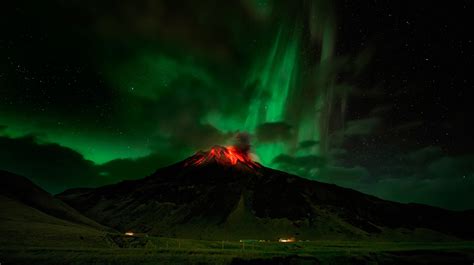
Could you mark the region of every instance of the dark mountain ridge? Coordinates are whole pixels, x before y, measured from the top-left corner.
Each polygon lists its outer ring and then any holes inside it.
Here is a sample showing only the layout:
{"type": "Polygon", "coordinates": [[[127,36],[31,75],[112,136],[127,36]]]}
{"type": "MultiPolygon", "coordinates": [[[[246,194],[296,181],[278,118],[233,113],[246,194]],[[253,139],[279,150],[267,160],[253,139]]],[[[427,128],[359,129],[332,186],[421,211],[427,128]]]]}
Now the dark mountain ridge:
{"type": "Polygon", "coordinates": [[[212,239],[236,239],[247,238],[270,239],[288,236],[295,236],[301,239],[354,239],[369,238],[394,240],[412,238],[416,240],[421,238],[438,239],[474,239],[474,215],[472,211],[457,212],[419,204],[405,204],[387,201],[349,189],[306,179],[280,171],[264,167],[234,149],[216,146],[207,152],[199,152],[186,160],[158,170],[153,174],[143,179],[126,181],[94,189],[70,190],[58,195],[59,198],[90,218],[100,223],[123,231],[130,230],[164,236],[212,239]]]}

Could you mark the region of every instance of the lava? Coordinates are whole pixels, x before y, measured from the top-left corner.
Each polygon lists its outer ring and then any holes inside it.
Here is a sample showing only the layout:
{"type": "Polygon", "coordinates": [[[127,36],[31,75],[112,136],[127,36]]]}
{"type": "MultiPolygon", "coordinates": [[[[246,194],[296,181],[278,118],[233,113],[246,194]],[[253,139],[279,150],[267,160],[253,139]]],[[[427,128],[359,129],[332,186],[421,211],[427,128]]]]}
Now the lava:
{"type": "Polygon", "coordinates": [[[225,147],[219,146],[214,146],[207,152],[200,152],[194,156],[194,158],[191,162],[191,164],[196,165],[202,165],[207,163],[211,161],[215,161],[220,164],[226,165],[230,165],[234,166],[240,163],[246,165],[251,168],[260,167],[260,165],[252,160],[248,154],[241,151],[235,146],[229,146],[225,147]]]}

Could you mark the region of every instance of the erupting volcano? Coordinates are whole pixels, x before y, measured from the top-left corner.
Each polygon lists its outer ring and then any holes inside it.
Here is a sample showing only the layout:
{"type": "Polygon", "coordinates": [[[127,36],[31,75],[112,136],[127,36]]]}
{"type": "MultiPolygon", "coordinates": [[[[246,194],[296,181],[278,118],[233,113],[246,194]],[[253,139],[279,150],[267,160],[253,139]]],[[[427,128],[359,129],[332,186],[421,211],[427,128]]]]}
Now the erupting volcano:
{"type": "Polygon", "coordinates": [[[197,166],[206,164],[211,163],[217,163],[221,165],[236,166],[243,166],[246,168],[254,169],[262,167],[261,165],[253,160],[251,156],[250,149],[251,148],[250,141],[250,136],[246,133],[237,133],[234,140],[234,145],[230,146],[213,146],[210,150],[206,152],[200,151],[193,156],[187,159],[186,166],[192,165],[197,166]]]}
{"type": "Polygon", "coordinates": [[[233,166],[240,165],[244,165],[248,167],[254,169],[262,166],[258,163],[253,161],[249,154],[241,151],[238,147],[234,146],[222,147],[224,146],[213,146],[209,151],[205,152],[201,151],[192,156],[186,165],[193,165],[197,166],[209,163],[215,162],[222,165],[229,165],[233,166]]]}

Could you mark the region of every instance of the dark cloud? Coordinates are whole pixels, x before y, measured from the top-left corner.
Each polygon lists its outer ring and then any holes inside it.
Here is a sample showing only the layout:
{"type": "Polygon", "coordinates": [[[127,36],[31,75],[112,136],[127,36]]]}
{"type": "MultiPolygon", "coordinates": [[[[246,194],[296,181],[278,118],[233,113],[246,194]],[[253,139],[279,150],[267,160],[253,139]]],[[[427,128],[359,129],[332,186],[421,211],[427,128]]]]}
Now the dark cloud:
{"type": "Polygon", "coordinates": [[[387,199],[406,203],[410,203],[414,202],[427,204],[449,209],[462,210],[470,209],[474,208],[474,176],[464,178],[461,176],[446,178],[447,175],[440,177],[423,178],[418,175],[405,175],[402,177],[381,177],[376,181],[372,183],[364,183],[357,188],[364,192],[378,196],[387,199]]]}
{"type": "Polygon", "coordinates": [[[288,171],[307,178],[314,176],[315,172],[319,170],[327,164],[327,160],[323,157],[315,155],[297,156],[293,156],[285,154],[281,154],[273,159],[272,163],[275,164],[288,171]]]}
{"type": "Polygon", "coordinates": [[[195,150],[207,149],[212,146],[217,145],[224,145],[230,141],[235,134],[231,132],[223,132],[219,130],[213,126],[208,124],[197,124],[193,122],[184,123],[180,126],[171,129],[171,133],[169,139],[171,146],[171,150],[170,151],[174,152],[179,153],[181,149],[188,150],[195,150]]]}
{"type": "Polygon", "coordinates": [[[365,168],[360,166],[350,167],[345,167],[339,166],[329,165],[323,168],[322,168],[317,177],[319,181],[320,180],[325,182],[332,183],[345,187],[349,187],[354,188],[362,183],[366,183],[370,180],[370,175],[369,171],[365,168]]]}
{"type": "Polygon", "coordinates": [[[419,127],[423,125],[423,122],[421,121],[410,121],[412,122],[408,122],[400,124],[394,128],[392,130],[395,132],[403,132],[410,131],[419,127]]]}
{"type": "Polygon", "coordinates": [[[405,155],[405,158],[412,162],[419,164],[424,164],[442,156],[443,152],[441,148],[436,146],[426,146],[428,147],[423,148],[410,152],[409,153],[405,155]]]}
{"type": "Polygon", "coordinates": [[[370,171],[370,177],[365,179],[360,182],[348,183],[348,186],[386,199],[403,202],[417,202],[446,208],[462,210],[474,208],[474,156],[470,155],[454,156],[449,156],[442,152],[441,148],[434,146],[430,146],[412,151],[406,154],[402,153],[380,162],[380,170],[372,170],[375,168],[372,164],[370,171]]]}
{"type": "Polygon", "coordinates": [[[454,180],[455,179],[464,179],[471,180],[474,176],[474,155],[465,155],[463,156],[447,156],[441,157],[435,160],[430,162],[427,166],[427,172],[431,177],[435,177],[454,180]]]}
{"type": "Polygon", "coordinates": [[[62,191],[67,188],[76,187],[83,187],[100,185],[105,183],[104,179],[99,176],[94,164],[90,161],[84,159],[82,155],[70,149],[56,144],[46,143],[39,143],[35,136],[27,136],[19,138],[12,138],[4,136],[0,136],[0,168],[28,177],[41,186],[53,193],[62,191]]]}
{"type": "Polygon", "coordinates": [[[272,122],[270,123],[264,123],[258,126],[256,130],[256,134],[258,141],[263,143],[268,142],[285,141],[290,140],[293,136],[294,132],[293,131],[292,126],[284,122],[272,122]]]}
{"type": "Polygon", "coordinates": [[[116,182],[123,180],[141,178],[148,175],[161,167],[169,165],[186,157],[175,152],[168,152],[153,153],[147,156],[136,159],[117,159],[101,165],[94,164],[92,161],[87,160],[79,153],[66,147],[51,143],[43,143],[35,136],[30,135],[25,137],[13,138],[6,136],[0,136],[0,168],[29,178],[43,188],[52,193],[57,193],[69,188],[86,187],[94,187],[116,182]]]}
{"type": "Polygon", "coordinates": [[[107,3],[107,7],[91,1],[88,5],[80,4],[73,4],[71,8],[80,10],[91,18],[98,34],[105,39],[121,39],[125,36],[134,38],[155,41],[157,37],[162,42],[168,42],[188,47],[198,54],[210,55],[222,61],[231,60],[237,61],[245,49],[236,49],[235,45],[234,34],[245,36],[255,34],[267,20],[255,17],[249,5],[244,6],[244,2],[239,1],[222,3],[213,1],[202,1],[198,3],[193,1],[180,1],[179,4],[171,1],[115,1],[107,3]],[[231,24],[222,22],[227,20],[235,21],[231,24]]]}
{"type": "Polygon", "coordinates": [[[155,171],[159,168],[170,165],[184,158],[181,156],[177,156],[175,152],[161,152],[159,153],[153,153],[147,156],[141,158],[133,159],[116,159],[101,165],[97,165],[96,168],[100,175],[108,179],[116,181],[131,179],[137,179],[142,178],[149,175],[155,171]]]}
{"type": "Polygon", "coordinates": [[[356,120],[352,120],[347,122],[347,126],[344,132],[345,136],[355,136],[366,135],[371,134],[380,123],[380,119],[378,118],[372,117],[374,118],[369,118],[356,120]]]}
{"type": "Polygon", "coordinates": [[[375,107],[370,111],[370,115],[373,116],[381,116],[386,114],[391,111],[393,107],[390,105],[380,105],[375,107]]]}
{"type": "Polygon", "coordinates": [[[304,149],[313,147],[319,144],[319,141],[309,140],[305,141],[303,141],[299,143],[299,148],[300,148],[304,149]]]}
{"type": "Polygon", "coordinates": [[[359,180],[368,178],[370,174],[367,169],[359,166],[349,168],[343,167],[341,167],[329,166],[324,169],[326,170],[325,175],[329,176],[330,178],[341,179],[345,179],[350,178],[348,179],[354,180],[355,177],[359,180]]]}
{"type": "Polygon", "coordinates": [[[234,145],[238,150],[244,154],[249,154],[249,153],[251,149],[251,141],[250,134],[249,134],[245,132],[241,132],[236,134],[234,140],[234,145]]]}
{"type": "Polygon", "coordinates": [[[333,148],[329,150],[329,154],[334,157],[343,156],[347,154],[349,152],[345,149],[341,148],[333,148]]]}

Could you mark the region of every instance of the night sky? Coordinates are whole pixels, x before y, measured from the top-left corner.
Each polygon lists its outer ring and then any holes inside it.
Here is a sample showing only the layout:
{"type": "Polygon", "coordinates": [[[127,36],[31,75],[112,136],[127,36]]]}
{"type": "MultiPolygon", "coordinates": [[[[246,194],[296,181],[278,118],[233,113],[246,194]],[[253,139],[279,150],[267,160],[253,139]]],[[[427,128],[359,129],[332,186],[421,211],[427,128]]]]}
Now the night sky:
{"type": "Polygon", "coordinates": [[[0,15],[0,168],[26,176],[50,192],[57,193],[69,188],[97,186],[145,176],[158,168],[181,160],[200,150],[231,143],[236,132],[248,132],[252,138],[253,152],[262,164],[309,178],[351,188],[389,200],[423,203],[453,209],[474,208],[474,132],[471,115],[474,85],[473,35],[469,32],[473,9],[472,1],[455,1],[437,4],[432,1],[286,1],[258,0],[224,1],[178,1],[172,0],[82,1],[72,0],[30,1],[20,0],[2,4],[0,15]]]}

